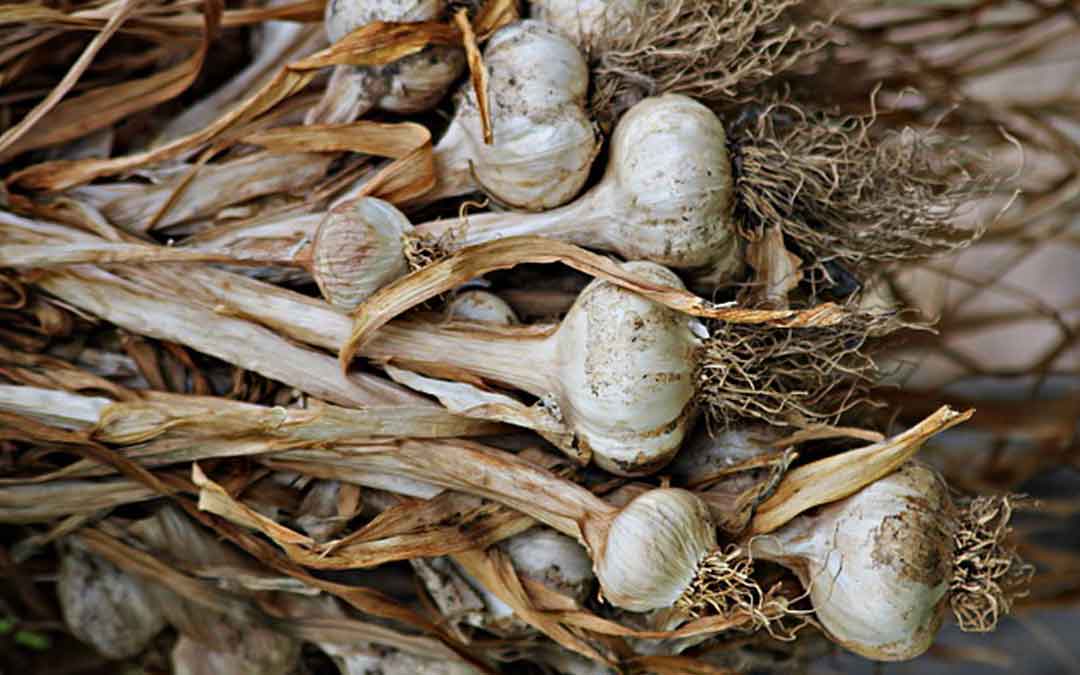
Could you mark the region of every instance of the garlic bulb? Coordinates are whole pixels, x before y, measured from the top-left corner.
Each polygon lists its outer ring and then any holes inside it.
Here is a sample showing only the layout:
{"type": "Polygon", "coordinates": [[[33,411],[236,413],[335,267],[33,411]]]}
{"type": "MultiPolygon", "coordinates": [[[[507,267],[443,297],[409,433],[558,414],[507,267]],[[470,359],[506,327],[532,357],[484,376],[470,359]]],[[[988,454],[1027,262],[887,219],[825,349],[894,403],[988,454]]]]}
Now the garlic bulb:
{"type": "Polygon", "coordinates": [[[225,673],[232,675],[288,675],[297,671],[301,654],[301,645],[299,641],[268,629],[252,626],[242,634],[243,638],[234,650],[225,650],[207,646],[181,633],[170,655],[173,675],[215,675],[225,673]]]}
{"type": "MultiPolygon", "coordinates": [[[[582,197],[565,206],[542,213],[491,213],[468,217],[463,244],[474,244],[513,235],[540,235],[615,253],[630,260],[648,260],[718,281],[731,278],[741,265],[736,234],[730,224],[733,201],[732,167],[723,124],[710,109],[683,95],[667,95],[643,100],[624,115],[614,131],[609,162],[602,180],[582,197]]],[[[438,221],[417,226],[419,232],[439,235],[457,224],[453,221],[438,221]]]]}
{"type": "Polygon", "coordinates": [[[338,205],[329,211],[317,229],[312,250],[312,274],[324,297],[333,305],[348,310],[355,308],[381,287],[406,274],[410,268],[403,252],[403,238],[413,229],[411,223],[392,204],[373,197],[366,197],[338,205]]]}
{"type": "Polygon", "coordinates": [[[462,292],[455,296],[448,305],[447,311],[448,319],[491,323],[503,325],[515,325],[521,323],[510,305],[496,294],[485,291],[475,289],[462,292]]]}
{"type": "Polygon", "coordinates": [[[818,619],[832,640],[857,654],[876,660],[902,660],[916,657],[928,648],[943,620],[955,560],[954,539],[957,528],[957,511],[949,497],[948,488],[937,472],[922,464],[910,461],[897,471],[873,483],[852,496],[796,518],[776,532],[750,540],[752,555],[782,564],[794,570],[808,590],[818,619]]]}
{"type": "Polygon", "coordinates": [[[73,635],[110,659],[125,659],[139,654],[166,625],[165,617],[141,580],[122,571],[109,562],[73,546],[65,551],[61,558],[57,587],[59,602],[65,622],[73,635]]]}
{"type": "MultiPolygon", "coordinates": [[[[700,355],[697,320],[612,284],[597,279],[584,289],[556,332],[544,336],[477,333],[425,325],[390,323],[361,352],[373,358],[402,358],[456,366],[498,382],[510,383],[548,402],[575,435],[579,447],[590,449],[599,467],[621,475],[638,475],[655,471],[671,459],[684,438],[694,407],[695,377],[700,355]]],[[[625,263],[626,268],[660,284],[678,287],[682,284],[672,272],[651,262],[625,263]]]]}
{"type": "Polygon", "coordinates": [[[593,45],[608,32],[622,33],[630,29],[629,21],[640,9],[643,4],[642,0],[532,0],[531,4],[533,16],[553,25],[570,37],[575,43],[583,47],[588,47],[593,45]]]}
{"type": "Polygon", "coordinates": [[[515,568],[522,577],[539,582],[581,603],[587,599],[595,580],[591,562],[585,549],[573,539],[545,527],[537,527],[503,541],[499,545],[510,556],[515,568]]]}
{"type": "Polygon", "coordinates": [[[691,590],[705,560],[717,547],[715,531],[707,507],[692,493],[679,489],[653,489],[639,496],[620,511],[610,525],[603,554],[597,562],[597,575],[603,585],[605,599],[620,607],[639,612],[672,607],[691,590]]]}
{"type": "Polygon", "coordinates": [[[481,189],[498,202],[527,211],[540,211],[562,205],[578,194],[589,175],[591,164],[599,149],[599,137],[585,109],[589,70],[578,48],[551,27],[541,22],[526,20],[502,28],[492,36],[484,51],[484,62],[489,74],[490,108],[493,144],[484,143],[479,107],[473,86],[466,83],[459,98],[456,114],[434,152],[438,185],[422,199],[423,204],[481,189]]]}
{"type": "MultiPolygon", "coordinates": [[[[435,45],[386,65],[368,67],[336,66],[322,100],[309,113],[306,122],[310,124],[350,122],[376,107],[387,111],[406,114],[423,111],[435,105],[465,69],[464,51],[456,47],[435,45]]],[[[326,4],[324,22],[328,39],[336,43],[349,33],[375,21],[410,22],[436,20],[446,14],[448,3],[444,0],[334,0],[326,4]]]]}

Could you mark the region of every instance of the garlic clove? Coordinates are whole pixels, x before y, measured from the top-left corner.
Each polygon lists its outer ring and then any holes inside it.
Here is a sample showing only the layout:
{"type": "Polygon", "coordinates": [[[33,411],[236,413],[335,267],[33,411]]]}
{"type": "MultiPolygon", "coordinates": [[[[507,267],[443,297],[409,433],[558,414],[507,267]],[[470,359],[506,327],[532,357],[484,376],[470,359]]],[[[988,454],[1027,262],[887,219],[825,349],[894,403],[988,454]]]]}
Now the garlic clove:
{"type": "Polygon", "coordinates": [[[416,22],[436,19],[446,12],[447,4],[446,0],[332,0],[326,3],[324,15],[324,25],[329,41],[335,44],[349,33],[375,21],[416,22]]]}
{"type": "Polygon", "coordinates": [[[673,607],[693,585],[701,563],[717,546],[715,531],[707,508],[702,501],[688,491],[673,488],[650,490],[633,500],[614,517],[608,530],[604,550],[597,558],[596,572],[606,600],[619,607],[640,612],[673,607]]]}
{"type": "Polygon", "coordinates": [[[330,210],[317,229],[312,252],[312,274],[324,297],[332,304],[341,309],[352,310],[383,286],[406,274],[410,269],[403,252],[403,237],[413,229],[406,217],[391,204],[376,198],[366,197],[339,205],[330,210]]]}
{"type": "Polygon", "coordinates": [[[58,598],[64,620],[73,635],[110,659],[125,659],[139,654],[167,623],[152,595],[141,580],[122,571],[108,561],[73,546],[62,554],[57,585],[58,598]]]}
{"type": "Polygon", "coordinates": [[[449,319],[456,320],[472,321],[507,325],[516,325],[520,322],[512,307],[504,300],[494,293],[481,290],[467,290],[456,295],[448,304],[447,313],[449,319]]]}
{"type": "Polygon", "coordinates": [[[954,557],[953,542],[956,514],[945,483],[935,471],[918,462],[909,462],[892,474],[869,485],[852,496],[820,508],[816,513],[801,516],[776,532],[751,540],[751,552],[757,557],[773,560],[794,570],[808,589],[818,619],[832,640],[856,653],[874,660],[890,661],[911,659],[927,651],[943,621],[954,557]]]}
{"type": "MultiPolygon", "coordinates": [[[[557,334],[557,357],[563,402],[562,413],[575,430],[579,443],[590,448],[598,466],[620,475],[639,475],[657,470],[674,456],[687,432],[694,408],[695,378],[701,342],[692,329],[693,319],[616,285],[597,280],[586,287],[565,318],[557,334]]],[[[665,286],[683,287],[680,280],[669,270],[649,262],[624,263],[625,268],[665,286]]]]}

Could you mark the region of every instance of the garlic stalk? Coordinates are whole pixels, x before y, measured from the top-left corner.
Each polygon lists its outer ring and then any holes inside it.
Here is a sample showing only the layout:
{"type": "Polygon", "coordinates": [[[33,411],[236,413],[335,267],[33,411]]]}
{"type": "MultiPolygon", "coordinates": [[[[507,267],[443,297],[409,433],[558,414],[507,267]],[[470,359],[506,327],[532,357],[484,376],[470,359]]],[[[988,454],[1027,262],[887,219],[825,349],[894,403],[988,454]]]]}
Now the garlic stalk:
{"type": "Polygon", "coordinates": [[[418,202],[427,203],[480,190],[502,205],[529,211],[541,211],[562,205],[577,195],[586,181],[600,141],[586,110],[588,68],[578,48],[555,30],[542,22],[527,20],[504,27],[492,36],[484,51],[484,64],[489,74],[490,111],[493,143],[485,144],[475,89],[467,83],[458,99],[456,114],[434,151],[437,185],[418,202]]]}
{"type": "Polygon", "coordinates": [[[818,620],[833,641],[869,659],[893,661],[914,658],[929,648],[951,603],[965,629],[989,630],[1009,607],[1009,589],[1029,572],[1014,555],[1001,547],[1009,514],[1008,501],[996,502],[999,508],[990,508],[991,500],[979,499],[964,509],[953,503],[944,480],[930,467],[911,460],[897,471],[873,483],[849,497],[804,514],[773,533],[752,538],[749,543],[752,556],[780,563],[796,572],[808,590],[818,620]],[[983,613],[963,612],[976,607],[983,613]]]}
{"type": "MultiPolygon", "coordinates": [[[[719,281],[731,278],[741,266],[737,237],[731,225],[733,202],[732,168],[723,124],[710,109],[685,96],[668,95],[642,100],[623,116],[614,132],[608,166],[601,181],[580,198],[563,207],[542,213],[489,213],[469,217],[460,244],[471,245],[513,235],[540,235],[615,253],[627,259],[650,261],[719,281]]],[[[456,226],[456,221],[438,221],[417,226],[418,233],[439,237],[456,226]]]]}
{"type": "MultiPolygon", "coordinates": [[[[653,472],[668,462],[681,444],[694,409],[695,381],[701,341],[695,332],[703,329],[696,320],[607,282],[594,281],[583,291],[557,330],[541,337],[534,332],[518,335],[444,328],[424,324],[394,323],[382,328],[361,353],[371,358],[435,363],[464,369],[494,381],[510,384],[540,398],[575,433],[578,446],[592,453],[598,466],[621,475],[638,475],[653,472]]],[[[649,262],[626,263],[627,268],[662,285],[678,287],[682,284],[672,272],[649,262]]]]}
{"type": "MultiPolygon", "coordinates": [[[[435,45],[389,64],[380,66],[358,67],[343,65],[335,67],[322,99],[309,113],[305,121],[309,124],[348,123],[375,108],[405,114],[421,112],[435,105],[465,69],[465,56],[461,48],[435,45]]],[[[328,39],[335,44],[349,33],[375,21],[410,22],[437,20],[446,14],[449,3],[444,0],[337,0],[326,3],[324,23],[328,39]]]]}

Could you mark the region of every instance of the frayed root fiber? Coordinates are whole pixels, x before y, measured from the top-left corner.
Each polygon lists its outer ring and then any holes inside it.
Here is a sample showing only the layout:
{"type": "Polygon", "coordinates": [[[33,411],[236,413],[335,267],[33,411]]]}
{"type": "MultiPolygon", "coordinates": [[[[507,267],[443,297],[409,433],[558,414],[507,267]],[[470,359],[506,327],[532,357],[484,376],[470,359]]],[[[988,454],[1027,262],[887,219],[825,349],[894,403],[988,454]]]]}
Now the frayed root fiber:
{"type": "Polygon", "coordinates": [[[728,427],[741,421],[759,420],[775,426],[801,425],[834,421],[842,413],[868,401],[868,392],[879,370],[870,354],[870,337],[888,333],[895,323],[895,316],[853,312],[847,319],[833,326],[806,328],[785,328],[717,322],[710,326],[711,336],[706,346],[698,383],[699,401],[710,423],[728,427]]]}
{"type": "Polygon", "coordinates": [[[792,8],[800,4],[799,0],[671,0],[643,2],[638,13],[626,22],[630,29],[605,31],[590,47],[594,56],[592,109],[596,119],[609,126],[627,109],[642,98],[665,93],[685,94],[708,104],[724,105],[736,102],[749,94],[752,88],[797,64],[801,58],[825,45],[823,25],[816,23],[799,24],[792,14],[792,8]]]}
{"type": "Polygon", "coordinates": [[[964,507],[954,539],[955,545],[955,559],[953,575],[950,581],[949,593],[952,610],[961,629],[970,632],[985,632],[994,630],[1000,618],[1009,612],[1015,599],[1023,596],[1034,572],[1033,566],[1024,563],[1017,553],[1005,544],[1010,530],[1008,524],[1014,507],[1015,497],[977,497],[964,507]]]}
{"type": "Polygon", "coordinates": [[[785,236],[797,246],[796,252],[811,266],[837,260],[863,280],[883,264],[924,259],[969,245],[982,232],[962,226],[958,221],[963,210],[994,185],[978,170],[976,158],[961,151],[960,144],[935,133],[910,129],[878,136],[871,133],[875,116],[835,117],[787,102],[772,103],[728,127],[735,158],[737,200],[735,216],[738,228],[750,237],[766,226],[780,226],[785,236]]]}

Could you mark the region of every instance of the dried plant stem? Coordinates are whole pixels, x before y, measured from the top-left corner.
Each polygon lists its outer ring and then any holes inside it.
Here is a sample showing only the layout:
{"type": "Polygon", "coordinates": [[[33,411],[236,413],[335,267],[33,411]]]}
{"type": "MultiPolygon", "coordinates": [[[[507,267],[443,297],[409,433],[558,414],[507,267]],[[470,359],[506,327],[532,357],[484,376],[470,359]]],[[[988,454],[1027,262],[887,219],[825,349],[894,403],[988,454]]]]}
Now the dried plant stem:
{"type": "MultiPolygon", "coordinates": [[[[424,399],[380,378],[362,374],[344,375],[329,356],[300,346],[262,326],[181,300],[185,284],[181,283],[171,289],[170,281],[183,275],[169,275],[163,270],[153,273],[144,270],[134,281],[93,268],[74,268],[69,272],[43,275],[37,282],[41,288],[71,304],[135,333],[179,343],[300,389],[319,398],[349,406],[395,403],[421,404],[424,399]]],[[[219,290],[228,294],[228,286],[219,290]]]]}

